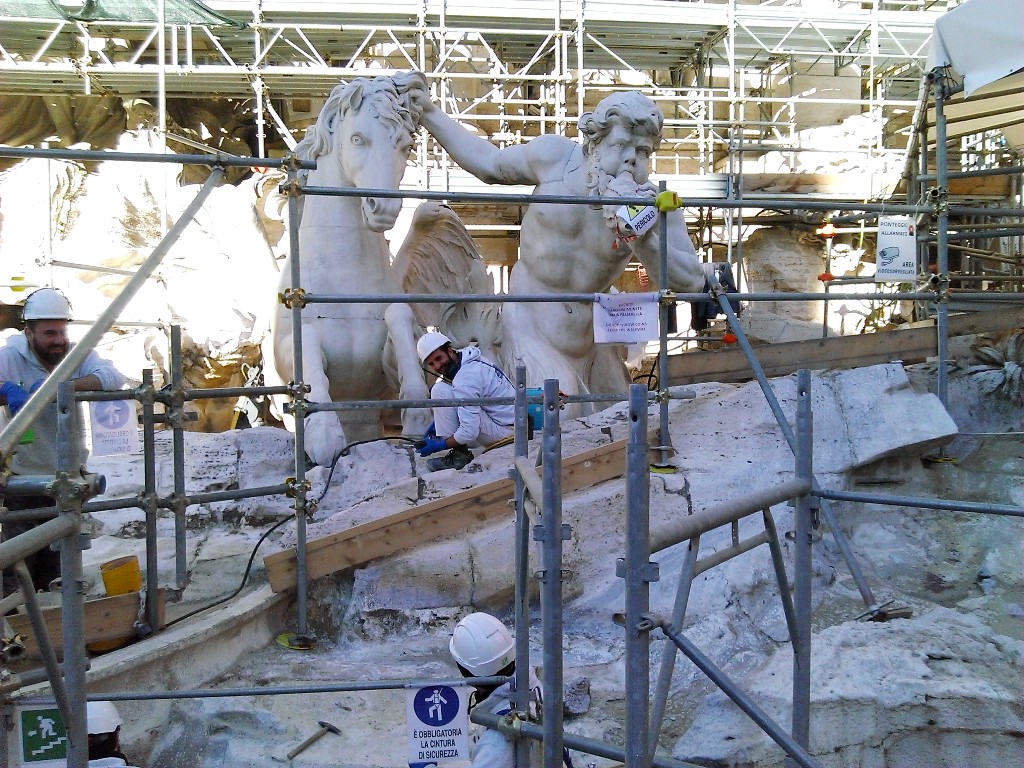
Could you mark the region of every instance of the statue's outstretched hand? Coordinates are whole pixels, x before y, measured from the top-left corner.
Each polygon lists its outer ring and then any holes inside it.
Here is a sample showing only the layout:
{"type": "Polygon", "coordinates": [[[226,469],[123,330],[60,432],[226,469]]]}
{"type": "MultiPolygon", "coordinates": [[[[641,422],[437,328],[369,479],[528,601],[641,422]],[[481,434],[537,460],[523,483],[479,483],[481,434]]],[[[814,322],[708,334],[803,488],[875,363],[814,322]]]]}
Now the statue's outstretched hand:
{"type": "Polygon", "coordinates": [[[418,71],[410,71],[396,74],[392,79],[399,94],[406,97],[410,108],[415,114],[417,122],[421,114],[432,109],[434,105],[431,99],[428,81],[423,73],[418,71]]]}

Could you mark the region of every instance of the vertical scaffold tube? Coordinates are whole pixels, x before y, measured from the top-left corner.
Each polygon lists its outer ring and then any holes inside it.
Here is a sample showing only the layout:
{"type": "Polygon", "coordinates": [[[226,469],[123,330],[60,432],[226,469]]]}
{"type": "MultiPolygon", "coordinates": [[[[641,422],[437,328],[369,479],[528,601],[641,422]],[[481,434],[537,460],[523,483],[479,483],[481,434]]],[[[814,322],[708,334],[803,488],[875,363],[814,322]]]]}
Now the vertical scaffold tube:
{"type": "Polygon", "coordinates": [[[154,380],[153,371],[147,368],[143,373],[143,388],[144,392],[142,400],[144,483],[142,503],[146,524],[146,620],[153,632],[157,631],[159,623],[157,594],[158,586],[157,488],[156,482],[155,443],[154,380]]]}
{"type": "MultiPolygon", "coordinates": [[[[306,495],[304,429],[305,410],[301,407],[296,413],[294,431],[295,480],[294,493],[294,505],[296,520],[296,638],[308,639],[308,631],[306,525],[306,495]]],[[[296,162],[288,165],[288,202],[289,256],[291,288],[297,291],[301,286],[298,195],[298,170],[296,162]]],[[[304,382],[302,346],[302,301],[296,301],[291,307],[294,385],[300,385],[304,382]]],[[[305,399],[304,393],[296,386],[293,398],[304,405],[305,399]]]]}
{"type": "Polygon", "coordinates": [[[626,768],[648,768],[651,760],[648,751],[649,705],[649,629],[640,627],[649,611],[649,583],[656,579],[656,566],[650,562],[649,487],[649,470],[647,427],[647,393],[643,385],[633,384],[629,391],[629,410],[630,434],[627,449],[626,488],[626,559],[620,575],[625,579],[625,596],[626,768]]]}
{"type": "MultiPolygon", "coordinates": [[[[810,494],[802,494],[795,499],[794,607],[797,636],[793,638],[793,692],[792,731],[793,739],[805,750],[809,749],[811,632],[812,515],[810,494]]],[[[801,369],[797,376],[797,397],[795,471],[797,479],[810,483],[813,475],[812,462],[812,444],[811,382],[809,370],[801,369]]],[[[796,765],[791,758],[787,758],[788,765],[796,765]]]]}
{"type": "Polygon", "coordinates": [[[182,589],[186,586],[188,570],[186,532],[186,523],[184,447],[184,421],[185,415],[183,394],[183,359],[181,343],[181,328],[177,325],[171,325],[170,367],[171,385],[170,423],[172,427],[173,487],[172,506],[174,518],[176,579],[177,588],[182,589]]]}
{"type": "MultiPolygon", "coordinates": [[[[515,566],[516,571],[514,617],[516,652],[516,669],[515,690],[510,698],[514,711],[526,712],[529,704],[530,689],[529,682],[529,558],[530,524],[525,508],[525,485],[519,472],[514,472],[515,484],[515,566]]],[[[526,372],[524,366],[516,366],[515,414],[514,429],[515,442],[514,455],[520,457],[528,457],[528,410],[526,398],[526,372]]],[[[525,766],[529,765],[530,741],[521,739],[516,741],[516,766],[525,766]]]]}
{"type": "Polygon", "coordinates": [[[945,408],[947,402],[948,316],[948,290],[949,286],[948,261],[948,160],[946,145],[947,135],[947,124],[944,109],[945,94],[941,72],[936,71],[931,82],[934,91],[936,144],[937,270],[939,297],[936,306],[936,324],[938,365],[937,374],[937,396],[945,408]]]}
{"type": "Polygon", "coordinates": [[[547,379],[544,383],[543,471],[542,560],[543,578],[541,586],[541,596],[543,647],[543,722],[544,728],[543,765],[555,767],[561,764],[563,745],[563,665],[562,652],[563,630],[562,597],[562,539],[561,453],[560,403],[557,379],[547,379]]]}
{"type": "MultiPolygon", "coordinates": [[[[66,487],[64,492],[58,492],[57,504],[60,516],[70,516],[75,522],[70,532],[60,543],[63,652],[65,683],[71,716],[70,722],[65,723],[68,737],[68,768],[86,768],[88,761],[88,747],[85,712],[86,708],[86,651],[84,639],[84,590],[82,586],[81,515],[81,499],[68,499],[66,487]]],[[[73,384],[68,380],[59,384],[57,395],[58,417],[57,480],[58,487],[81,469],[74,464],[74,447],[78,439],[78,416],[73,384]]]]}
{"type": "MultiPolygon", "coordinates": [[[[669,372],[668,357],[668,339],[669,306],[664,299],[668,288],[667,280],[668,268],[668,223],[667,212],[663,211],[658,216],[659,238],[659,262],[660,266],[659,285],[659,347],[660,353],[658,357],[659,371],[658,377],[659,385],[659,466],[669,467],[671,452],[670,448],[668,383],[669,372]]],[[[662,180],[659,184],[659,193],[667,190],[666,182],[662,180]]],[[[671,311],[676,312],[675,305],[671,311]]]]}

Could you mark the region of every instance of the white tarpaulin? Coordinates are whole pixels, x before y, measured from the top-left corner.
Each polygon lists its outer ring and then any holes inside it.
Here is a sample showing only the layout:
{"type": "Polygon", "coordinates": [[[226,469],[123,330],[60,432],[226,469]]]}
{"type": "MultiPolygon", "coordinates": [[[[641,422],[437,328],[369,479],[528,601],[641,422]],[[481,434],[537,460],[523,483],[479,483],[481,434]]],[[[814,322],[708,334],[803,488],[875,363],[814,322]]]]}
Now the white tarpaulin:
{"type": "Polygon", "coordinates": [[[941,66],[951,65],[963,78],[965,95],[969,96],[978,89],[1024,69],[1024,0],[969,0],[940,17],[935,23],[931,50],[929,55],[928,70],[941,66]]]}
{"type": "MultiPolygon", "coordinates": [[[[969,0],[940,17],[935,24],[928,66],[928,71],[941,66],[950,66],[963,81],[965,98],[954,98],[946,103],[947,134],[949,138],[990,130],[1001,130],[1012,147],[1024,146],[1024,24],[1024,0],[969,0]]],[[[929,138],[934,140],[934,130],[929,130],[929,138]]]]}

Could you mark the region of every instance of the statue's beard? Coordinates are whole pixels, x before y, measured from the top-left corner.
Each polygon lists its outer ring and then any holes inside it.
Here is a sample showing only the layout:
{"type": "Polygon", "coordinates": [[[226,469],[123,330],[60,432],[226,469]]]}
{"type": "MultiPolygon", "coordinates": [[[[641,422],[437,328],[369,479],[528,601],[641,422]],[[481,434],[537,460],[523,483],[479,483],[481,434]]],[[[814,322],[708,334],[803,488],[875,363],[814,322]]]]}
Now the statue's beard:
{"type": "Polygon", "coordinates": [[[639,185],[629,170],[623,170],[617,177],[609,174],[601,168],[601,147],[598,145],[593,148],[592,154],[588,157],[587,170],[587,188],[588,196],[611,196],[615,197],[628,196],[633,196],[639,185]]]}

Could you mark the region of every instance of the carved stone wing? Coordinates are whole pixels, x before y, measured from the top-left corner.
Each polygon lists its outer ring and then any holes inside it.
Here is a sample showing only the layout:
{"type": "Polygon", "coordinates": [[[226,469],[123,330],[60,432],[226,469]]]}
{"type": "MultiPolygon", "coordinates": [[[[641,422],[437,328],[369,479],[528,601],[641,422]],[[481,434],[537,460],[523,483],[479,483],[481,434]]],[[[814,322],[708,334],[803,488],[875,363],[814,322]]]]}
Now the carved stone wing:
{"type": "MultiPolygon", "coordinates": [[[[494,294],[493,283],[471,236],[453,210],[442,203],[427,200],[417,208],[408,234],[395,259],[394,266],[404,291],[413,294],[494,294]]],[[[491,302],[448,302],[440,304],[412,304],[413,309],[420,326],[436,328],[450,337],[457,348],[476,342],[485,353],[500,345],[499,304],[491,302]]]]}

